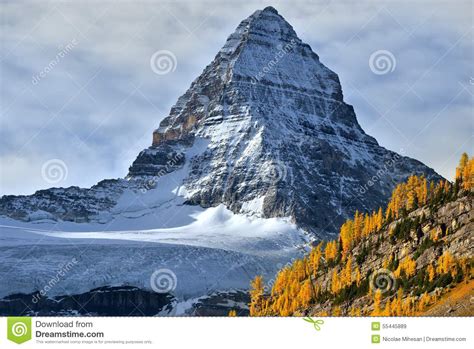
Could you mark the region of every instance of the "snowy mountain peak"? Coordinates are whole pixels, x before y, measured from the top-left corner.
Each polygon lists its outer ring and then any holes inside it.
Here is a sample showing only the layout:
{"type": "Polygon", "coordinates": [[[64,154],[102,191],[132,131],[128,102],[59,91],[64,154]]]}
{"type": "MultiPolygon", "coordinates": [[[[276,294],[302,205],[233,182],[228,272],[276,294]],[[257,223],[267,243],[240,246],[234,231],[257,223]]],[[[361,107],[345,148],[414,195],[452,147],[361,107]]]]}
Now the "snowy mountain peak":
{"type": "Polygon", "coordinates": [[[221,63],[220,67],[223,71],[222,78],[249,80],[253,83],[270,82],[276,83],[287,82],[290,87],[308,88],[312,93],[316,87],[318,92],[324,94],[328,97],[342,100],[342,93],[337,75],[320,63],[318,55],[311,50],[310,46],[302,42],[295,32],[292,26],[272,7],[268,7],[263,10],[259,10],[240,23],[235,32],[230,35],[225,44],[216,57],[221,63]],[[307,84],[302,79],[296,80],[294,78],[301,75],[288,69],[288,65],[278,64],[282,61],[289,61],[296,58],[295,67],[300,66],[304,63],[309,63],[304,76],[307,80],[307,84]],[[335,83],[329,84],[330,80],[335,83]]]}
{"type": "MultiPolygon", "coordinates": [[[[311,119],[318,115],[316,106],[311,106],[311,99],[321,100],[319,107],[327,101],[343,102],[342,91],[337,75],[321,63],[318,56],[311,50],[310,46],[304,43],[298,38],[291,25],[271,6],[256,12],[241,22],[235,31],[228,38],[225,44],[211,63],[193,83],[188,91],[182,96],[171,110],[170,115],[161,122],[159,128],[154,132],[153,146],[159,145],[163,140],[182,139],[191,134],[196,134],[196,130],[233,116],[246,114],[260,124],[265,122],[259,109],[268,108],[272,101],[266,99],[270,95],[262,95],[270,86],[274,90],[279,90],[282,95],[294,95],[287,99],[292,104],[280,106],[296,110],[304,105],[313,109],[304,112],[311,119]]],[[[338,122],[346,123],[349,127],[360,128],[352,113],[332,113],[328,118],[344,118],[338,122]]],[[[267,127],[273,128],[271,120],[267,120],[267,127]]],[[[275,113],[271,119],[278,118],[280,113],[275,113]]],[[[279,107],[280,98],[273,107],[279,107]]]]}
{"type": "Polygon", "coordinates": [[[160,211],[159,215],[175,206],[194,205],[206,208],[223,205],[232,212],[267,218],[278,217],[287,219],[322,238],[335,233],[342,222],[357,210],[373,210],[384,204],[395,185],[413,174],[425,174],[430,179],[440,179],[434,171],[417,161],[397,154],[379,146],[375,139],[364,132],[358,123],[353,107],[345,103],[338,75],[322,64],[310,46],[300,40],[291,26],[274,8],[268,7],[254,13],[240,23],[211,62],[178,100],[153,133],[152,145],[140,152],[130,168],[126,180],[104,181],[89,189],[59,188],[41,191],[31,196],[6,196],[0,199],[0,214],[21,220],[50,219],[108,222],[118,215],[134,215],[138,212],[160,211]]]}
{"type": "Polygon", "coordinates": [[[344,219],[358,208],[370,210],[382,205],[395,185],[413,173],[424,173],[431,178],[440,178],[433,170],[414,160],[400,156],[379,146],[375,139],[367,135],[358,124],[353,107],[344,102],[338,75],[322,64],[310,46],[300,40],[291,26],[273,7],[256,12],[240,23],[213,60],[180,98],[154,133],[152,146],[140,153],[130,169],[129,178],[139,180],[170,173],[183,166],[189,166],[189,172],[183,180],[181,191],[187,203],[208,207],[224,204],[233,211],[267,217],[289,217],[301,226],[322,236],[335,232],[344,219]],[[190,158],[185,151],[198,139],[207,140],[205,151],[190,158]],[[372,183],[374,176],[378,179],[366,190],[367,183],[372,183]]]}
{"type": "Polygon", "coordinates": [[[289,43],[293,40],[301,42],[290,24],[272,7],[268,7],[263,10],[258,10],[246,19],[241,22],[233,34],[229,36],[226,43],[220,52],[225,53],[233,52],[238,45],[249,40],[260,40],[265,41],[271,44],[276,41],[279,41],[289,43]]]}

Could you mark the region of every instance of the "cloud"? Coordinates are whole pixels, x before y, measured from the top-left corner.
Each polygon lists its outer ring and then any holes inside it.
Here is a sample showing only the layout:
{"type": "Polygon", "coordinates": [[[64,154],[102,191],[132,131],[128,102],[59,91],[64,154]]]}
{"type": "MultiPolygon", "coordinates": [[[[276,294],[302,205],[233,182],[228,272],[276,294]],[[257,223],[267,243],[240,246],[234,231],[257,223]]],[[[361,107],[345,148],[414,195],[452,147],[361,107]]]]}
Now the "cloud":
{"type": "Polygon", "coordinates": [[[203,2],[189,1],[174,3],[154,1],[128,2],[2,2],[2,27],[0,37],[3,46],[0,66],[2,78],[1,95],[0,164],[0,194],[28,193],[51,186],[40,178],[41,165],[50,159],[62,159],[69,167],[68,178],[57,186],[77,185],[89,186],[101,179],[124,176],[137,153],[150,144],[152,131],[167,114],[173,104],[212,59],[239,22],[257,9],[272,5],[291,23],[302,40],[310,44],[323,63],[339,74],[346,101],[354,106],[361,126],[384,146],[421,160],[450,179],[461,151],[474,151],[472,107],[474,88],[472,81],[472,14],[470,2],[419,2],[374,2],[287,1],[271,2],[211,1],[203,2]],[[155,75],[150,68],[150,57],[158,50],[170,50],[177,58],[177,70],[166,75],[155,75]],[[396,59],[395,71],[384,75],[373,74],[368,64],[370,55],[377,50],[389,50],[396,59]]]}

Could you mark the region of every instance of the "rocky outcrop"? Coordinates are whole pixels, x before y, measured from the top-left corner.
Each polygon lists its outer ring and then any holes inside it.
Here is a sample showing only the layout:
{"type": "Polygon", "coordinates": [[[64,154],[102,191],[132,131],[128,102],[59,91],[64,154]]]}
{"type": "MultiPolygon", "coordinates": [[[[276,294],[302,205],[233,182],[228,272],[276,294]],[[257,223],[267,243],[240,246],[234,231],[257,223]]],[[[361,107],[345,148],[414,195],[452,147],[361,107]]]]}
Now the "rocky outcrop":
{"type": "Polygon", "coordinates": [[[250,301],[250,297],[247,292],[234,290],[235,291],[223,292],[216,292],[208,296],[203,297],[194,303],[191,309],[187,311],[187,315],[198,316],[227,316],[231,310],[236,311],[236,316],[248,316],[249,312],[248,305],[250,301]]]}
{"type": "Polygon", "coordinates": [[[43,219],[54,220],[60,220],[76,222],[88,222],[92,217],[96,217],[104,212],[108,212],[111,208],[115,206],[118,199],[123,192],[129,185],[126,180],[121,179],[116,180],[103,180],[93,187],[86,189],[77,187],[61,188],[54,188],[38,191],[33,195],[25,196],[4,195],[0,199],[0,215],[4,215],[17,220],[27,221],[34,221],[43,219]]]}
{"type": "MultiPolygon", "coordinates": [[[[426,272],[427,266],[437,261],[439,257],[448,251],[455,259],[471,258],[474,247],[474,215],[472,195],[468,194],[435,209],[425,206],[410,213],[407,217],[393,222],[379,233],[370,235],[357,244],[351,252],[356,259],[363,262],[359,265],[362,278],[367,281],[367,287],[376,287],[373,285],[369,286],[374,275],[382,275],[384,287],[396,294],[395,290],[402,286],[397,284],[394,274],[383,264],[389,260],[401,261],[409,257],[416,262],[416,275],[426,272]],[[409,236],[405,239],[396,238],[393,234],[394,228],[404,220],[410,220],[417,223],[412,225],[409,231],[409,236]],[[393,290],[388,289],[393,286],[393,290]]],[[[360,297],[343,302],[338,304],[343,315],[348,315],[351,308],[363,309],[367,315],[373,309],[372,300],[373,295],[369,293],[360,297]]],[[[307,310],[309,314],[333,313],[334,309],[333,299],[326,302],[319,303],[307,310]]],[[[334,269],[330,269],[313,280],[317,284],[323,289],[330,289],[334,269]]],[[[429,291],[430,296],[439,297],[449,291],[454,285],[445,288],[440,286],[429,291]]],[[[404,297],[412,296],[419,298],[415,291],[415,286],[404,285],[404,297]]],[[[454,315],[449,313],[441,314],[437,315],[454,315]]],[[[466,284],[462,280],[461,286],[466,284]]],[[[436,314],[432,310],[430,314],[436,314]]]]}
{"type": "Polygon", "coordinates": [[[172,172],[182,167],[185,162],[185,155],[180,144],[187,144],[182,140],[179,142],[164,142],[161,146],[143,150],[135,160],[129,170],[129,178],[139,179],[142,177],[158,177],[172,172]]]}
{"type": "Polygon", "coordinates": [[[129,286],[123,286],[121,287],[102,287],[80,294],[59,296],[54,298],[42,298],[39,293],[27,294],[16,294],[0,299],[0,316],[75,316],[79,315],[98,316],[154,316],[161,312],[169,312],[172,308],[173,296],[165,293],[156,293],[129,286]]]}

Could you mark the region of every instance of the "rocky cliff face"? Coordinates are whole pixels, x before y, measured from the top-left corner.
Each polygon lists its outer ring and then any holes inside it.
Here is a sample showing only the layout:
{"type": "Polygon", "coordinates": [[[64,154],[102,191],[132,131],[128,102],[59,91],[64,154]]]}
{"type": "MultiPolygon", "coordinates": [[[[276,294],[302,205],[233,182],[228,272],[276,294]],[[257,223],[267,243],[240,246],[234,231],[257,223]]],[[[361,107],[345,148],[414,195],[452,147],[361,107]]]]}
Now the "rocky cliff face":
{"type": "MultiPolygon", "coordinates": [[[[391,234],[399,221],[394,222],[378,236],[373,236],[358,245],[353,251],[354,255],[360,255],[365,245],[378,246],[378,249],[371,249],[360,269],[362,275],[367,276],[384,269],[383,261],[389,257],[399,261],[409,258],[416,261],[416,276],[424,275],[428,266],[438,260],[443,254],[448,252],[454,259],[471,258],[474,247],[474,221],[472,201],[472,194],[449,203],[431,212],[428,207],[421,208],[411,213],[407,219],[419,222],[410,229],[410,237],[405,241],[394,243],[391,234]],[[433,236],[437,238],[436,242],[432,243],[433,236]]],[[[349,306],[362,308],[368,311],[374,310],[371,304],[371,294],[341,305],[343,312],[349,312],[349,306]]],[[[428,292],[433,297],[439,298],[443,294],[449,291],[449,287],[441,284],[428,292]]],[[[416,293],[416,285],[397,285],[405,288],[405,296],[415,296],[417,300],[421,297],[416,293]]],[[[314,307],[311,312],[331,311],[333,307],[331,301],[314,307]]],[[[331,274],[327,273],[321,280],[322,285],[329,285],[331,281],[331,274]]],[[[393,274],[386,274],[390,282],[395,282],[393,274]]],[[[438,313],[435,315],[448,315],[450,314],[438,313]]],[[[472,291],[472,279],[470,282],[472,291]]]]}
{"type": "Polygon", "coordinates": [[[469,176],[463,177],[458,176],[453,184],[441,180],[436,187],[430,185],[427,195],[423,194],[426,183],[413,185],[415,178],[410,178],[408,182],[398,187],[391,198],[385,217],[379,216],[372,220],[367,216],[362,220],[358,214],[342,226],[339,237],[331,241],[318,243],[303,259],[297,259],[280,269],[275,278],[268,280],[258,274],[251,283],[250,315],[255,316],[330,316],[369,316],[459,315],[472,313],[473,305],[469,300],[474,286],[473,270],[474,262],[472,254],[474,246],[473,186],[469,176]],[[394,206],[394,202],[403,204],[394,206]],[[417,191],[420,196],[416,200],[417,191]]]}
{"type": "Polygon", "coordinates": [[[18,315],[23,316],[76,316],[80,315],[95,316],[154,316],[162,312],[166,313],[171,311],[174,299],[171,295],[145,291],[135,287],[125,286],[120,287],[105,287],[97,288],[81,294],[67,295],[60,296],[53,298],[42,297],[39,293],[27,294],[16,294],[0,299],[0,316],[18,315]]]}
{"type": "MultiPolygon", "coordinates": [[[[340,277],[344,272],[340,266],[331,266],[310,279],[324,295],[304,312],[310,315],[372,315],[374,310],[374,291],[381,290],[382,300],[378,306],[382,309],[399,297],[401,302],[413,309],[408,313],[397,315],[422,315],[451,316],[472,314],[473,304],[469,301],[474,283],[472,276],[472,252],[474,248],[474,223],[472,193],[437,207],[424,206],[410,213],[407,217],[394,221],[380,231],[365,238],[350,251],[361,275],[361,283],[356,289],[354,285],[344,291],[342,296],[334,296],[330,294],[334,277],[340,277]],[[412,275],[408,276],[396,273],[397,266],[410,259],[416,265],[412,275]],[[452,259],[446,263],[448,270],[440,271],[441,258],[447,255],[452,259]],[[430,279],[428,267],[433,267],[434,277],[430,279]],[[423,305],[423,297],[430,300],[423,305]],[[359,313],[352,313],[353,309],[358,309],[359,313]],[[397,231],[397,226],[402,229],[397,231]],[[464,265],[464,269],[458,265],[464,265]]],[[[378,315],[389,316],[381,311],[378,315]]],[[[357,277],[352,273],[353,280],[357,277]]]]}
{"type": "Polygon", "coordinates": [[[298,38],[292,27],[273,8],[268,7],[251,15],[241,23],[212,61],[179,99],[154,133],[152,146],[142,151],[132,165],[126,180],[103,182],[90,189],[71,188],[46,190],[27,197],[6,196],[0,199],[0,214],[23,220],[32,219],[31,211],[39,210],[45,218],[83,221],[94,220],[100,212],[109,212],[126,189],[138,192],[154,187],[157,178],[167,175],[173,176],[176,171],[186,167],[186,174],[175,179],[186,204],[208,207],[224,204],[234,212],[266,217],[289,217],[299,226],[322,238],[336,233],[341,223],[357,209],[374,210],[386,201],[396,183],[404,180],[411,174],[424,174],[430,179],[440,179],[434,171],[418,161],[397,154],[378,145],[377,141],[363,131],[357,121],[353,107],[344,102],[342,90],[337,74],[321,63],[317,54],[298,38]],[[199,152],[189,152],[199,139],[207,145],[199,152]]]}

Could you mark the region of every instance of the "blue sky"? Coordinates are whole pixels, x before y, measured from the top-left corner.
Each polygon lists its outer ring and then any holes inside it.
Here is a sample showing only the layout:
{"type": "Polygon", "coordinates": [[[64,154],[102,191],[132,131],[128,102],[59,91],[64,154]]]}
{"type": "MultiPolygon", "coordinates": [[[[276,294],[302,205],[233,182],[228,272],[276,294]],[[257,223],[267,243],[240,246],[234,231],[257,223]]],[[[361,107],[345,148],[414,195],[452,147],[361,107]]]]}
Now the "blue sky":
{"type": "Polygon", "coordinates": [[[239,22],[256,10],[272,5],[290,22],[301,39],[311,45],[323,63],[339,75],[346,102],[353,104],[361,126],[385,147],[420,160],[448,178],[452,178],[457,161],[464,150],[474,154],[474,117],[472,105],[474,92],[473,7],[472,1],[245,1],[190,1],[174,2],[152,1],[94,1],[80,2],[32,2],[2,1],[0,34],[1,45],[0,194],[26,194],[52,186],[90,186],[104,178],[123,177],[139,151],[151,144],[151,134],[177,99],[212,59],[239,22]],[[175,70],[163,75],[154,74],[150,66],[150,58],[159,50],[170,50],[176,58],[175,70]],[[67,168],[67,176],[53,184],[42,177],[42,167],[52,159],[59,159],[67,168]],[[390,71],[385,74],[375,74],[369,63],[371,55],[380,50],[391,52],[390,71]]]}

